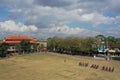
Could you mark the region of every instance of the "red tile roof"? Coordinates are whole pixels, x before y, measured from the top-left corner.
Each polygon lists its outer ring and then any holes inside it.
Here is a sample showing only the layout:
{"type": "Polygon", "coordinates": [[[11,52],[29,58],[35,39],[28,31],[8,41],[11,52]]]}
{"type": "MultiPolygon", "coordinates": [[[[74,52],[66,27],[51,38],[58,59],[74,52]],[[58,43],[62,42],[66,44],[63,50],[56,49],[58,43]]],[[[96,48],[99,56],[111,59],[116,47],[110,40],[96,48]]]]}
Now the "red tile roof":
{"type": "Polygon", "coordinates": [[[27,36],[10,36],[6,37],[4,41],[9,44],[17,44],[21,42],[21,40],[25,40],[30,42],[31,43],[36,43],[36,40],[31,38],[27,36]]]}
{"type": "Polygon", "coordinates": [[[6,40],[31,40],[31,38],[27,36],[8,36],[8,37],[4,39],[6,40]]]}

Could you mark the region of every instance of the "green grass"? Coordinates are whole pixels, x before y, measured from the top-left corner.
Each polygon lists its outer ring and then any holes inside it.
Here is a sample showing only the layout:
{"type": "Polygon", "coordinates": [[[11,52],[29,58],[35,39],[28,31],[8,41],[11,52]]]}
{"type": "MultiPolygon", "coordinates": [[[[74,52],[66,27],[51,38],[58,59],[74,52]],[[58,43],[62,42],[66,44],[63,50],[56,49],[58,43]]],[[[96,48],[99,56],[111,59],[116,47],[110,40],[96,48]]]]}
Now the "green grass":
{"type": "Polygon", "coordinates": [[[120,62],[118,61],[110,61],[110,62],[102,60],[95,60],[91,58],[87,57],[72,56],[68,55],[64,55],[49,53],[45,54],[41,53],[43,54],[29,54],[20,56],[16,56],[4,59],[0,59],[0,80],[119,80],[120,74],[120,62]],[[115,67],[115,71],[113,73],[104,71],[101,70],[102,65],[107,66],[115,67]],[[87,62],[89,63],[89,67],[82,67],[78,66],[79,61],[80,62],[87,62]],[[92,64],[99,64],[100,66],[98,70],[90,68],[91,63],[92,64]],[[63,61],[66,59],[66,62],[63,61]]]}

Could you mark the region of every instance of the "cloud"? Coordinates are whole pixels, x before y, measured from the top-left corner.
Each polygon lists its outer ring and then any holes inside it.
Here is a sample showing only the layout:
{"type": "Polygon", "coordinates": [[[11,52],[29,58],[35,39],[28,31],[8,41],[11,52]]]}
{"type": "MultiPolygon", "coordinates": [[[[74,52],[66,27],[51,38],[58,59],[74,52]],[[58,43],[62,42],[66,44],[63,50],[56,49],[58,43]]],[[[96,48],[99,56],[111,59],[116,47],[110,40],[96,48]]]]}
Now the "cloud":
{"type": "Polygon", "coordinates": [[[94,12],[102,13],[111,12],[119,14],[120,10],[119,10],[120,8],[119,3],[120,5],[120,1],[118,0],[1,0],[0,5],[1,6],[9,6],[11,8],[33,8],[31,7],[38,5],[36,6],[52,7],[61,8],[70,10],[71,9],[77,9],[81,8],[87,12],[89,13],[94,12]]]}
{"type": "MultiPolygon", "coordinates": [[[[118,3],[120,3],[120,1],[116,0],[100,0],[102,1],[96,0],[30,0],[22,1],[25,3],[21,4],[22,0],[18,0],[16,1],[12,0],[15,1],[12,3],[17,3],[16,7],[13,8],[13,6],[9,11],[11,12],[10,17],[10,19],[23,19],[25,24],[32,25],[34,25],[42,27],[49,27],[49,25],[54,24],[66,24],[77,21],[78,22],[85,22],[92,24],[93,26],[97,26],[101,24],[112,24],[117,20],[113,20],[117,18],[114,17],[108,16],[103,15],[109,12],[115,12],[114,10],[116,9],[116,11],[119,10],[120,7],[119,6],[118,3]],[[116,5],[118,5],[118,6],[114,6],[116,5]],[[111,6],[112,4],[113,6],[111,6]]],[[[10,0],[8,0],[8,3],[10,3],[10,0]]]]}
{"type": "MultiPolygon", "coordinates": [[[[93,31],[86,29],[78,27],[72,28],[74,27],[70,27],[66,25],[63,25],[59,26],[54,26],[50,28],[46,28],[43,30],[40,31],[44,31],[48,33],[49,35],[47,36],[56,36],[56,35],[64,37],[62,36],[82,36],[82,37],[86,35],[87,36],[94,36],[98,34],[99,34],[99,32],[93,31]]],[[[47,34],[46,33],[46,35],[47,35],[47,34]]]]}
{"type": "Polygon", "coordinates": [[[24,10],[23,8],[23,12],[21,9],[16,10],[16,9],[10,11],[17,13],[18,11],[19,13],[17,14],[23,18],[25,17],[24,22],[25,20],[25,23],[30,25],[33,24],[37,26],[44,27],[48,27],[52,24],[57,24],[55,25],[64,24],[68,24],[74,22],[82,22],[91,23],[93,26],[97,26],[101,24],[113,24],[114,22],[115,21],[113,17],[111,17],[105,16],[96,12],[88,13],[84,13],[84,10],[80,9],[78,9],[68,10],[60,8],[59,9],[57,8],[46,7],[40,6],[34,6],[34,7],[30,9],[26,9],[24,10]]]}
{"type": "Polygon", "coordinates": [[[23,8],[32,6],[34,0],[0,0],[0,6],[5,6],[11,8],[23,8]]]}
{"type": "Polygon", "coordinates": [[[120,35],[120,24],[119,26],[112,28],[107,29],[106,31],[107,35],[118,37],[120,36],[119,33],[120,35]]]}
{"type": "Polygon", "coordinates": [[[55,32],[56,33],[69,34],[67,35],[77,34],[81,33],[85,31],[85,29],[81,29],[77,27],[75,28],[70,28],[69,26],[63,25],[61,26],[53,27],[49,29],[50,34],[51,33],[55,32]]]}
{"type": "Polygon", "coordinates": [[[68,0],[36,0],[33,2],[39,5],[45,6],[56,7],[63,7],[68,6],[72,4],[72,2],[68,0]]]}
{"type": "Polygon", "coordinates": [[[93,26],[97,26],[101,24],[113,24],[115,20],[115,18],[109,17],[104,16],[98,13],[91,13],[89,14],[85,14],[81,15],[80,21],[81,20],[82,21],[89,22],[93,24],[93,26]]]}
{"type": "Polygon", "coordinates": [[[11,32],[15,32],[13,31],[18,32],[20,32],[33,31],[33,32],[38,30],[38,28],[36,26],[32,25],[28,25],[28,26],[21,23],[15,23],[14,21],[10,20],[4,22],[0,22],[0,30],[11,32]]]}
{"type": "MultiPolygon", "coordinates": [[[[81,36],[96,35],[98,32],[99,34],[99,28],[96,28],[105,24],[106,25],[120,25],[120,4],[119,6],[120,2],[119,0],[1,0],[0,3],[0,7],[3,6],[1,7],[5,6],[6,10],[9,10],[8,16],[10,20],[7,20],[3,22],[0,22],[0,29],[4,31],[14,32],[15,31],[20,33],[24,32],[28,32],[25,34],[31,34],[34,32],[39,31],[39,32],[35,34],[40,35],[49,35],[47,36],[54,35],[62,35],[60,36],[69,35],[78,35],[76,36],[83,35],[81,36]],[[81,23],[77,26],[68,25],[73,23],[81,23]],[[88,29],[95,28],[96,31],[92,31],[88,29]],[[114,14],[114,16],[109,15],[109,13],[112,14],[114,14]],[[85,27],[83,24],[89,24],[88,26],[85,25],[85,27]],[[81,25],[82,27],[82,28],[80,27],[81,25]]],[[[1,18],[3,17],[0,17],[1,21],[2,20],[1,18]]],[[[104,33],[108,34],[107,32],[104,33]]]]}
{"type": "Polygon", "coordinates": [[[82,7],[80,8],[87,10],[85,11],[89,13],[90,12],[95,12],[104,13],[108,12],[115,13],[119,14],[120,10],[119,11],[120,8],[119,3],[120,5],[120,1],[118,0],[79,0],[77,4],[77,8],[82,7]]]}

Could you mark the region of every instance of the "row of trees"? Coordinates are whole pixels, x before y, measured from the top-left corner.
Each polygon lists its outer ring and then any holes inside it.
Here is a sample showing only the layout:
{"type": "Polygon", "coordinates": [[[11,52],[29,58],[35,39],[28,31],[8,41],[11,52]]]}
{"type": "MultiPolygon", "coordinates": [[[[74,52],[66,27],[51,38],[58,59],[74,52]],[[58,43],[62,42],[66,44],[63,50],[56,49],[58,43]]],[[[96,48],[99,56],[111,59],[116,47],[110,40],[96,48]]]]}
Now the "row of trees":
{"type": "MultiPolygon", "coordinates": [[[[49,38],[47,42],[48,47],[47,45],[47,47],[49,51],[53,51],[56,52],[69,54],[74,55],[92,55],[93,53],[97,53],[97,49],[99,48],[101,44],[101,40],[102,40],[107,43],[112,44],[120,44],[120,38],[116,38],[111,36],[106,37],[103,35],[98,35],[95,37],[82,38],[76,37],[71,37],[63,38],[57,37],[49,38]]],[[[18,53],[21,54],[33,52],[43,50],[41,49],[45,46],[37,44],[32,44],[32,47],[30,43],[31,42],[25,41],[24,40],[19,43],[21,44],[16,44],[15,47],[16,48],[18,53]]],[[[9,53],[8,52],[9,45],[5,43],[1,43],[3,44],[0,44],[0,57],[7,57],[5,56],[9,53]]]]}
{"type": "Polygon", "coordinates": [[[51,51],[59,52],[60,53],[64,53],[74,55],[78,54],[76,55],[92,55],[93,53],[97,53],[97,50],[100,44],[100,41],[96,38],[88,37],[90,38],[85,38],[71,37],[64,38],[56,37],[52,37],[54,38],[49,38],[48,41],[48,49],[51,51]]]}
{"type": "Polygon", "coordinates": [[[105,42],[112,45],[113,44],[120,44],[120,38],[116,38],[113,36],[109,36],[107,37],[103,35],[97,35],[96,38],[104,40],[104,42],[105,42]]]}

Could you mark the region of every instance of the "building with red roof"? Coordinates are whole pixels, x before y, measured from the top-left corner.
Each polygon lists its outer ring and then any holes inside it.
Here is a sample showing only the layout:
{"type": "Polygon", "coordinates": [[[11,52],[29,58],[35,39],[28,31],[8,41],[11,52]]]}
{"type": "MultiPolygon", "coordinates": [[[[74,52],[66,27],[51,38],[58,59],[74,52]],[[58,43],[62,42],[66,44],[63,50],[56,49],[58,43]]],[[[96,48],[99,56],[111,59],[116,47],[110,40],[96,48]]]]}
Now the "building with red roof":
{"type": "Polygon", "coordinates": [[[18,44],[23,40],[28,41],[32,44],[36,43],[36,40],[27,36],[9,36],[7,37],[2,41],[8,44],[18,44]]]}
{"type": "Polygon", "coordinates": [[[10,47],[9,47],[8,51],[16,51],[15,45],[17,44],[21,44],[19,43],[23,40],[30,42],[30,44],[36,44],[37,42],[37,40],[33,38],[31,38],[28,36],[15,36],[11,35],[13,36],[9,36],[5,38],[3,38],[5,39],[1,42],[0,43],[6,43],[9,44],[10,47]]]}

